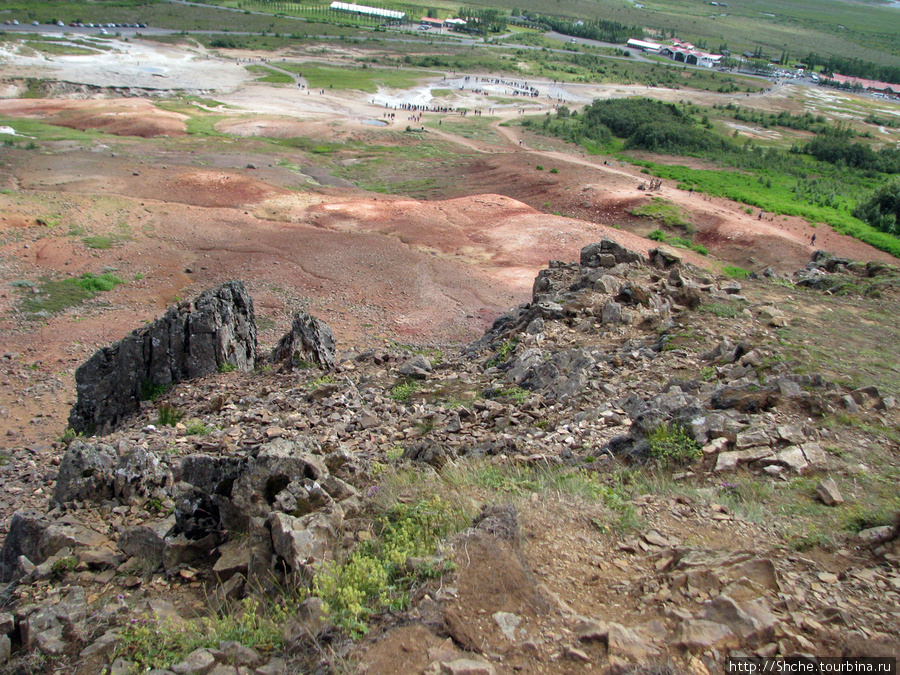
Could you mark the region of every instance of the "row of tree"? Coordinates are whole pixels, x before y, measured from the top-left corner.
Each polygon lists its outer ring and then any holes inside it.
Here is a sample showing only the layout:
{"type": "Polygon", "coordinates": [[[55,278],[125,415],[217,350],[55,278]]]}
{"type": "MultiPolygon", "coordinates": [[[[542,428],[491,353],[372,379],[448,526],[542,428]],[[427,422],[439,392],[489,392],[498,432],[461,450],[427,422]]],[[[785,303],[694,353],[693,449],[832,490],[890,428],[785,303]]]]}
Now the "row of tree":
{"type": "Polygon", "coordinates": [[[572,19],[543,15],[525,10],[520,11],[515,8],[509,22],[540,30],[552,30],[565,35],[621,44],[632,38],[642,38],[645,34],[640,26],[629,26],[616,21],[597,19],[573,22],[572,19]]]}
{"type": "Polygon", "coordinates": [[[842,75],[882,81],[890,83],[900,84],[900,66],[878,64],[860,59],[846,57],[838,55],[823,56],[810,52],[803,61],[811,69],[819,67],[828,75],[838,73],[842,75]]]}

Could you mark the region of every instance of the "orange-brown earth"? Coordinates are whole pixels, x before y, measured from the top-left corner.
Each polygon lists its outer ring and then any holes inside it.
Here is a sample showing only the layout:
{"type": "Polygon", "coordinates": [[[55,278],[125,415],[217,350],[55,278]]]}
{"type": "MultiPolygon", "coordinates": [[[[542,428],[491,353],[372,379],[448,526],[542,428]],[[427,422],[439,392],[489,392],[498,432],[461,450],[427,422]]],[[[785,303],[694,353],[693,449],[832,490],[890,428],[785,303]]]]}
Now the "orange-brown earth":
{"type": "MultiPolygon", "coordinates": [[[[581,247],[606,235],[644,253],[655,244],[641,237],[656,226],[631,214],[631,209],[655,196],[675,203],[688,214],[711,258],[684,253],[688,261],[716,269],[720,260],[755,270],[793,271],[809,261],[813,233],[818,246],[860,260],[891,258],[860,242],[795,218],[759,219],[732,202],[683,192],[666,183],[653,196],[637,189],[647,178],[629,166],[582,155],[571,147],[499,123],[517,118],[519,109],[544,115],[542,101],[496,102],[488,136],[461,137],[448,124],[425,132],[429,140],[458,152],[453,163],[432,162],[426,169],[434,179],[427,201],[362,192],[302,152],[265,140],[304,137],[315,141],[353,141],[363,156],[366,144],[414,143],[401,135],[402,120],[378,129],[386,107],[363,93],[260,85],[242,64],[273,55],[230,52],[219,55],[131,39],[89,58],[23,55],[6,48],[0,112],[14,128],[17,120],[31,119],[62,127],[103,132],[87,140],[71,136],[26,147],[27,133],[0,147],[0,259],[3,347],[10,368],[0,390],[0,432],[21,441],[45,441],[64,431],[65,412],[73,399],[73,369],[94,350],[159,315],[174,298],[186,298],[229,278],[245,279],[256,301],[265,345],[274,342],[301,306],[329,322],[343,346],[360,346],[388,338],[409,342],[459,343],[475,337],[502,311],[529,298],[533,276],[552,259],[575,260],[581,247]],[[111,270],[128,282],[82,306],[39,320],[26,320],[19,310],[23,296],[34,291],[15,283],[111,270]],[[153,102],[168,89],[213,94],[221,106],[202,99],[190,105],[222,116],[214,128],[228,137],[186,135],[188,114],[164,110],[153,102]],[[25,99],[25,78],[44,78],[63,98],[25,99]],[[49,381],[37,405],[22,383],[49,381]],[[552,165],[558,173],[534,170],[540,164],[552,165]]],[[[576,105],[598,97],[644,94],[642,86],[568,84],[560,94],[576,105]]],[[[801,105],[790,87],[777,87],[758,96],[736,98],[742,104],[792,110],[801,105]]],[[[301,56],[337,64],[359,56],[349,47],[332,45],[326,54],[314,50],[301,56]]],[[[491,100],[469,91],[456,91],[441,104],[481,108],[491,100]]],[[[692,99],[701,104],[730,101],[737,96],[695,91],[692,99]]],[[[656,88],[653,96],[677,102],[684,92],[656,88]]],[[[341,162],[365,161],[345,149],[341,162]]]]}
{"type": "MultiPolygon", "coordinates": [[[[110,134],[94,142],[55,141],[33,149],[3,147],[0,200],[4,289],[0,298],[5,353],[19,353],[30,368],[23,376],[58,382],[35,404],[14,380],[6,380],[0,395],[0,433],[33,443],[61,433],[72,401],[74,368],[96,349],[160,314],[167,304],[234,277],[245,280],[256,300],[266,345],[273,343],[298,308],[308,309],[330,323],[344,347],[367,345],[387,337],[406,342],[459,343],[476,337],[501,311],[528,299],[534,275],[552,259],[577,260],[580,248],[607,235],[642,253],[656,244],[622,228],[645,234],[654,226],[631,215],[630,210],[652,196],[637,189],[646,178],[629,167],[559,150],[532,150],[534,139],[513,128],[502,128],[506,148],[460,138],[472,150],[469,162],[453,168],[455,181],[429,201],[369,193],[354,188],[326,186],[327,180],[297,173],[262,146],[234,147],[241,141],[208,139],[182,145],[184,116],[158,110],[149,100],[12,100],[0,101],[0,113],[110,134]],[[112,270],[127,282],[85,306],[40,320],[24,320],[16,310],[26,289],[10,288],[9,283],[112,270]],[[553,161],[559,173],[535,172],[532,165],[553,161]],[[574,218],[545,214],[546,203],[574,218]],[[109,248],[97,248],[90,236],[106,237],[109,248]]],[[[769,266],[786,273],[806,264],[815,234],[818,246],[860,260],[891,258],[860,242],[795,218],[759,219],[729,201],[685,193],[666,183],[656,195],[683,207],[698,228],[697,238],[719,259],[757,270],[769,266]]],[[[243,115],[227,129],[254,135],[310,133],[350,137],[361,132],[358,121],[288,121],[243,115]]],[[[685,253],[689,261],[715,269],[713,260],[685,253]]],[[[457,137],[441,131],[448,143],[457,137]]]]}

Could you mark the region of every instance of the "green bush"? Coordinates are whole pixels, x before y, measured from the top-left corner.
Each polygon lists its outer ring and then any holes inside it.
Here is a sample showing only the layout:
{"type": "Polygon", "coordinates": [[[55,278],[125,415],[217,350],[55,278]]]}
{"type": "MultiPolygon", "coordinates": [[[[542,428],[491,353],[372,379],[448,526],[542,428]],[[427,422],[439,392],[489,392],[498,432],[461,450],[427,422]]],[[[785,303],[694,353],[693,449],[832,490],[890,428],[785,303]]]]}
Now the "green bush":
{"type": "Polygon", "coordinates": [[[647,438],[650,457],[664,465],[680,465],[689,463],[701,457],[701,447],[683,427],[677,424],[671,423],[657,427],[647,438]]]}
{"type": "Polygon", "coordinates": [[[192,422],[186,425],[186,429],[185,431],[186,435],[206,435],[212,432],[216,428],[207,425],[199,420],[193,420],[192,422]]]}

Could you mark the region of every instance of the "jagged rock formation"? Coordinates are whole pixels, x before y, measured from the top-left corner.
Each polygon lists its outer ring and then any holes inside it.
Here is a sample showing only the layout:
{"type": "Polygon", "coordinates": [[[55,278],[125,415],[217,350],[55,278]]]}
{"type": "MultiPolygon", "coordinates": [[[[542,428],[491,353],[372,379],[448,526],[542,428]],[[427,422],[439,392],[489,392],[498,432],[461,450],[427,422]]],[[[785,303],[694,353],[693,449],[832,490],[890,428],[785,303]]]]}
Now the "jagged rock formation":
{"type": "Polygon", "coordinates": [[[301,311],[294,319],[290,331],[282,337],[278,344],[272,351],[271,360],[275,363],[281,363],[284,371],[290,371],[296,368],[308,367],[314,365],[330,370],[335,367],[335,338],[329,327],[317,318],[301,311]]]}
{"type": "MultiPolygon", "coordinates": [[[[823,474],[842,469],[842,460],[822,447],[840,443],[809,420],[813,411],[861,411],[882,421],[896,403],[872,386],[848,390],[813,374],[799,374],[772,356],[771,330],[784,318],[773,305],[745,301],[741,284],[683,266],[674,252],[659,248],[646,260],[609,241],[585,248],[581,263],[554,262],[537,277],[532,300],[499,318],[481,339],[460,350],[427,357],[392,346],[334,356],[333,335],[319,320],[301,314],[276,350],[287,368],[186,381],[168,396],[185,414],[207,425],[202,433],[150,423],[149,413],[135,415],[102,440],[70,443],[53,476],[49,509],[16,512],[0,554],[0,578],[12,584],[0,593],[18,601],[8,615],[0,614],[0,662],[9,637],[46,656],[75,651],[99,673],[111,663],[118,630],[144,613],[174,613],[152,590],[202,594],[210,612],[229,612],[241,598],[309,584],[312,574],[374,536],[367,510],[379,500],[379,478],[390,461],[429,472],[466,457],[490,456],[489,462],[571,469],[573,473],[611,475],[626,465],[653,461],[648,440],[659,427],[678,426],[700,450],[698,459],[672,470],[707,482],[692,494],[622,496],[648,520],[639,530],[610,534],[604,506],[571,505],[582,531],[576,536],[541,533],[513,507],[489,505],[441,553],[457,565],[456,573],[418,595],[397,622],[449,640],[427,650],[431,666],[408,672],[502,672],[507,663],[537,672],[565,673],[582,663],[606,661],[619,669],[676,658],[686,671],[703,673],[723,654],[830,653],[854,621],[867,622],[888,597],[900,602],[900,576],[869,568],[846,579],[764,541],[766,527],[743,521],[719,500],[735,471],[787,485],[801,474],[822,477],[816,495],[824,505],[844,499],[823,474]],[[730,303],[736,310],[726,322],[690,310],[710,302],[730,303]],[[752,552],[720,545],[730,534],[752,542],[752,552]],[[546,559],[560,559],[564,570],[553,590],[546,559]],[[324,380],[299,371],[317,363],[335,375],[324,380]],[[106,633],[91,632],[87,619],[95,612],[106,633]],[[595,593],[597,599],[575,612],[569,604],[595,593]],[[63,592],[44,592],[61,576],[69,586],[63,592]],[[880,584],[874,604],[868,587],[874,578],[880,584]],[[504,653],[503,663],[475,653],[504,653]],[[616,598],[608,613],[602,597],[616,598]]],[[[267,675],[291,673],[289,650],[303,650],[330,625],[320,597],[310,597],[285,625],[285,652],[262,656],[235,644],[199,650],[168,669],[179,672],[237,672],[267,675]]],[[[888,526],[859,533],[887,559],[900,561],[888,526]]],[[[887,617],[864,635],[875,635],[893,620],[887,617]]]]}
{"type": "Polygon", "coordinates": [[[178,382],[207,375],[227,366],[244,371],[253,369],[257,359],[257,338],[252,299],[240,281],[229,281],[200,295],[192,302],[170,307],[164,316],[151,324],[137,330],[113,345],[100,349],[76,371],[77,402],[70,412],[69,427],[79,433],[93,434],[116,426],[121,420],[139,409],[141,400],[178,382]]]}

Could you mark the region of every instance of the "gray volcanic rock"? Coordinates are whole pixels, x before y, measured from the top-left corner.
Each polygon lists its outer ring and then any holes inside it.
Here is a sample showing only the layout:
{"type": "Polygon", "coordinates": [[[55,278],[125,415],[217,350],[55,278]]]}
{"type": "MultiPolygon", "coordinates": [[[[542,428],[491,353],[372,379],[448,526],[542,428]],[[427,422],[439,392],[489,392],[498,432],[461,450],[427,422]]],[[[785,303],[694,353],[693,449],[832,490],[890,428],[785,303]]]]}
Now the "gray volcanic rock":
{"type": "Polygon", "coordinates": [[[335,338],[330,328],[324,323],[314,316],[301,312],[295,317],[290,331],[282,337],[278,344],[272,351],[271,358],[274,363],[283,363],[282,369],[288,371],[307,363],[315,364],[329,370],[335,368],[335,338]]]}
{"type": "Polygon", "coordinates": [[[77,402],[69,414],[69,427],[77,432],[92,434],[115,426],[125,417],[137,411],[149,391],[168,387],[177,382],[210,374],[227,365],[243,371],[253,370],[257,358],[257,331],[255,326],[253,301],[240,281],[229,281],[200,295],[192,302],[170,307],[162,318],[133,332],[115,344],[100,349],[76,371],[77,402]]]}

